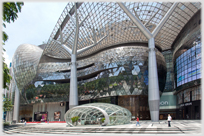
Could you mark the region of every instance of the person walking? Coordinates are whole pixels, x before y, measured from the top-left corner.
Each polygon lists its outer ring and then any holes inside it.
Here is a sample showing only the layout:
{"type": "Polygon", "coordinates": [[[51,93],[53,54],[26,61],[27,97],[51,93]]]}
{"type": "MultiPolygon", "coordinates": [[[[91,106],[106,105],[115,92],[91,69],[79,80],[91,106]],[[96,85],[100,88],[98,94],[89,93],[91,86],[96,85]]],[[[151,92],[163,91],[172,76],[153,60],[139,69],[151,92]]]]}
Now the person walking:
{"type": "Polygon", "coordinates": [[[26,125],[26,119],[24,123],[25,123],[24,125],[26,126],[26,125]]]}
{"type": "Polygon", "coordinates": [[[49,123],[49,118],[47,121],[48,125],[49,123]]]}
{"type": "Polygon", "coordinates": [[[136,127],[138,123],[140,127],[141,126],[139,122],[139,117],[137,115],[137,119],[135,120],[137,120],[136,125],[136,127]]]}
{"type": "Polygon", "coordinates": [[[171,122],[172,118],[169,113],[168,115],[168,120],[167,118],[168,122],[168,127],[171,127],[170,121],[171,122]]]}

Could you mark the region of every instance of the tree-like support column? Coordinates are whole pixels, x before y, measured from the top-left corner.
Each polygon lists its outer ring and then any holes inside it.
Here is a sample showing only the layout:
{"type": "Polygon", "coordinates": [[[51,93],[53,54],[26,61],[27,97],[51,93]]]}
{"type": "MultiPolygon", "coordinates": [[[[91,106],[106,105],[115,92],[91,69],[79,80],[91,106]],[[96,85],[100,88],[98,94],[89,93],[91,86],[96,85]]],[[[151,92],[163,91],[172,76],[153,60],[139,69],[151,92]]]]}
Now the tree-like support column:
{"type": "MultiPolygon", "coordinates": [[[[75,4],[75,20],[76,18],[75,27],[75,35],[74,44],[72,45],[72,49],[65,45],[65,43],[69,38],[72,33],[72,31],[66,39],[64,42],[63,39],[62,29],[60,26],[59,30],[60,29],[61,40],[60,42],[56,40],[52,39],[56,42],[62,46],[71,56],[71,67],[70,84],[69,101],[69,109],[74,108],[72,107],[78,106],[78,94],[77,77],[77,55],[79,55],[84,52],[94,47],[100,43],[101,41],[107,37],[107,35],[103,37],[97,41],[96,42],[95,31],[94,27],[93,29],[93,40],[90,41],[93,41],[93,44],[78,50],[77,49],[79,33],[79,29],[82,25],[83,23],[89,15],[87,15],[79,24],[78,17],[76,3],[75,4]]],[[[71,16],[72,15],[69,15],[73,22],[74,22],[71,16]]]]}
{"type": "Polygon", "coordinates": [[[148,42],[149,49],[148,62],[148,98],[150,113],[152,122],[158,122],[159,120],[159,105],[160,101],[159,88],[158,78],[157,65],[156,58],[155,45],[154,38],[150,38],[148,42]]]}
{"type": "Polygon", "coordinates": [[[157,65],[155,49],[155,43],[154,39],[158,33],[161,29],[164,24],[177,6],[178,3],[174,3],[165,15],[160,22],[156,27],[152,33],[144,26],[148,24],[147,23],[151,21],[156,14],[156,13],[144,24],[142,23],[138,17],[137,13],[135,11],[135,16],[125,5],[125,4],[118,2],[118,4],[128,16],[135,24],[146,37],[147,37],[148,41],[149,52],[148,59],[148,98],[150,113],[152,122],[158,122],[159,120],[159,108],[160,102],[159,87],[158,78],[157,65]]]}
{"type": "Polygon", "coordinates": [[[69,109],[70,109],[78,105],[78,95],[77,80],[77,69],[76,58],[76,54],[72,54],[71,57],[71,72],[70,83],[70,87],[69,102],[69,109]]]}

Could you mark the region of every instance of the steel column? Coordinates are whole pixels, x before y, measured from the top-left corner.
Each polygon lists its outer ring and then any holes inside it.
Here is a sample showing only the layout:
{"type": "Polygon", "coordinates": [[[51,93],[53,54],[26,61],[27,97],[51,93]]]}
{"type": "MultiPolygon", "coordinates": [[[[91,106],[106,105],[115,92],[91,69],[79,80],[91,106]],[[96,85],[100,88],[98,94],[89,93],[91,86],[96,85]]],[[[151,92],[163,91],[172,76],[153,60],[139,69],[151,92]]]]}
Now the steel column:
{"type": "Polygon", "coordinates": [[[17,124],[19,121],[19,110],[20,106],[19,108],[20,104],[20,94],[17,86],[16,84],[15,94],[14,107],[13,117],[13,121],[16,121],[17,124]]]}
{"type": "Polygon", "coordinates": [[[77,11],[76,2],[75,4],[75,8],[76,24],[76,29],[74,43],[72,46],[71,62],[71,69],[70,84],[69,102],[69,109],[74,108],[72,107],[78,106],[78,94],[77,79],[77,67],[76,63],[77,55],[77,49],[79,30],[79,25],[77,11]]]}
{"type": "Polygon", "coordinates": [[[76,57],[77,55],[76,54],[72,54],[71,57],[71,73],[70,82],[70,86],[69,101],[69,109],[74,108],[72,107],[78,106],[78,94],[77,79],[77,72],[76,57]]]}
{"type": "Polygon", "coordinates": [[[155,49],[155,43],[154,38],[150,38],[148,42],[149,49],[148,62],[148,98],[150,113],[152,122],[158,122],[159,120],[159,108],[160,102],[159,87],[158,78],[157,65],[155,49]]]}

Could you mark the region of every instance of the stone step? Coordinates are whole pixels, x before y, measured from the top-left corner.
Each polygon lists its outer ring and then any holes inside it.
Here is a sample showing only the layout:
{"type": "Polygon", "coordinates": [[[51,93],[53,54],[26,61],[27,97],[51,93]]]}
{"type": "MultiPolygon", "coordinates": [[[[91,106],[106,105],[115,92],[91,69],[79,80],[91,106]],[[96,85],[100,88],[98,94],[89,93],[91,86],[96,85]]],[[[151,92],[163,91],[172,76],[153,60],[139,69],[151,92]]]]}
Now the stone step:
{"type": "Polygon", "coordinates": [[[136,129],[128,128],[130,129],[125,128],[121,129],[122,128],[118,129],[109,128],[103,129],[92,129],[94,128],[88,129],[64,129],[58,130],[60,129],[53,130],[53,129],[35,128],[37,129],[32,128],[28,128],[24,127],[25,128],[6,129],[4,129],[3,133],[19,133],[23,134],[34,133],[40,133],[57,134],[74,133],[125,133],[129,134],[129,133],[133,134],[137,134],[141,133],[146,134],[170,134],[168,133],[175,134],[179,134],[186,133],[195,132],[195,129],[190,129],[183,131],[182,130],[173,128],[174,129],[162,129],[164,128],[150,129],[151,128],[147,129],[147,128],[136,129]]]}

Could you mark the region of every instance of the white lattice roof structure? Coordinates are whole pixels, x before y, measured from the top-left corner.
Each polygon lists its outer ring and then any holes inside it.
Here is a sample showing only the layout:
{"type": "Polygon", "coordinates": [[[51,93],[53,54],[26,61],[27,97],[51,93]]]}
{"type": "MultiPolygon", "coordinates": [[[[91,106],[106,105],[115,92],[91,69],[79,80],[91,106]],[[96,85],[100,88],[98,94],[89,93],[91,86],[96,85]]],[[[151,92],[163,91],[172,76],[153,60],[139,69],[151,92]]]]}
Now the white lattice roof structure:
{"type": "MultiPolygon", "coordinates": [[[[77,12],[79,20],[79,23],[82,22],[79,31],[79,36],[78,41],[77,50],[81,49],[90,45],[95,41],[97,41],[103,37],[108,36],[102,40],[99,44],[91,49],[84,52],[78,55],[78,57],[86,56],[107,47],[123,43],[136,42],[148,42],[148,40],[145,36],[121,8],[118,3],[110,2],[85,2],[83,3],[77,3],[77,12]]],[[[71,48],[74,43],[75,29],[75,13],[74,2],[69,2],[63,11],[56,24],[53,31],[50,36],[48,43],[43,52],[43,54],[54,58],[70,59],[69,53],[57,42],[54,40],[60,41],[70,48],[71,48]],[[62,33],[60,36],[60,28],[62,33]]],[[[191,2],[179,2],[174,10],[162,27],[155,38],[155,43],[156,47],[162,50],[166,50],[171,49],[172,44],[179,33],[185,25],[190,19],[201,7],[201,3],[191,2]]],[[[166,14],[173,4],[172,2],[127,2],[123,4],[143,23],[143,25],[151,32],[155,31],[154,30],[166,14]]]]}

